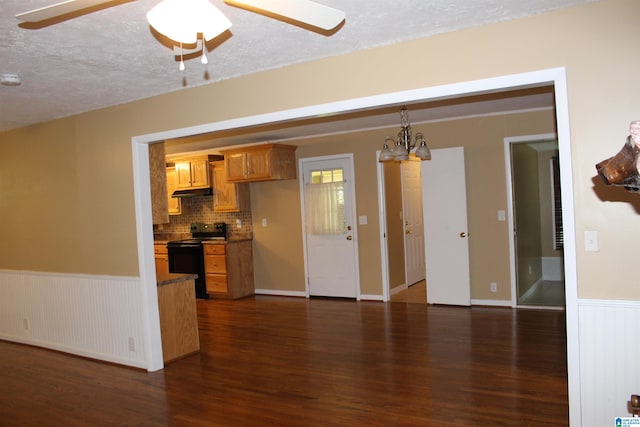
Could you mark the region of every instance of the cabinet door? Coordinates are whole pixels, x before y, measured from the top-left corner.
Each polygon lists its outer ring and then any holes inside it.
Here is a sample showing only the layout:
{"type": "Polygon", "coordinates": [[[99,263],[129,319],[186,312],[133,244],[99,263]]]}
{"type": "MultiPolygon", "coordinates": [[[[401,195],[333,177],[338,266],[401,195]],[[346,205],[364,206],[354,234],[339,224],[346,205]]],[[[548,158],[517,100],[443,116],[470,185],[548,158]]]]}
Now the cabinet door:
{"type": "Polygon", "coordinates": [[[224,166],[224,162],[217,162],[212,163],[213,167],[214,208],[214,211],[219,212],[238,212],[237,188],[237,184],[227,182],[226,173],[224,166]]]}
{"type": "Polygon", "coordinates": [[[251,179],[271,178],[271,149],[266,149],[264,150],[253,150],[246,153],[247,159],[246,158],[247,168],[247,177],[251,179]]]}
{"type": "Polygon", "coordinates": [[[155,258],[156,275],[163,274],[168,274],[169,270],[168,255],[156,255],[155,258]]]}
{"type": "Polygon", "coordinates": [[[189,188],[191,187],[191,169],[190,162],[176,162],[175,165],[176,181],[175,179],[176,188],[180,189],[189,188]]]}
{"type": "Polygon", "coordinates": [[[225,156],[225,164],[227,171],[227,180],[240,180],[245,179],[246,175],[246,157],[245,153],[239,153],[235,154],[230,154],[225,156]]]}
{"type": "Polygon", "coordinates": [[[168,211],[169,215],[181,215],[181,199],[170,197],[176,189],[176,167],[170,167],[166,169],[167,188],[168,198],[168,211]]]}
{"type": "Polygon", "coordinates": [[[207,159],[202,159],[204,160],[190,161],[191,177],[191,187],[195,188],[200,187],[209,187],[209,163],[207,159]]]}

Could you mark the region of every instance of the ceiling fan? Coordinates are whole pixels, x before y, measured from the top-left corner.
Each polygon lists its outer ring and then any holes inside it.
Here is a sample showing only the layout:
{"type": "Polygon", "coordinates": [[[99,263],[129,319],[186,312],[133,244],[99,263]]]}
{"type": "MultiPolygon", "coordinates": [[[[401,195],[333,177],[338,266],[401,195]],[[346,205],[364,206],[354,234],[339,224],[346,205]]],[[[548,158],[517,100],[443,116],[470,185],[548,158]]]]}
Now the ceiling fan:
{"type": "MultiPolygon", "coordinates": [[[[291,20],[327,31],[334,29],[344,21],[346,15],[343,11],[309,0],[223,0],[228,4],[259,13],[291,20]]],[[[52,20],[68,15],[84,11],[88,9],[103,6],[108,7],[111,2],[115,5],[122,2],[111,0],[67,0],[62,2],[18,14],[15,18],[28,23],[34,23],[52,20]]]]}

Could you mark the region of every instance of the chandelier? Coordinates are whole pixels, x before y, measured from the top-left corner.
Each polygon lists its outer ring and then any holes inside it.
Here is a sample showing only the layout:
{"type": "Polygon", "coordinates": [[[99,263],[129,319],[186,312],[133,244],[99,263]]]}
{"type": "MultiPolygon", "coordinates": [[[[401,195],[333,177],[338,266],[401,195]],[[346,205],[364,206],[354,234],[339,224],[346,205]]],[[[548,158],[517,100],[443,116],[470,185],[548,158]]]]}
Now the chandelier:
{"type": "Polygon", "coordinates": [[[408,117],[408,110],[404,106],[400,112],[401,118],[401,128],[395,141],[392,137],[386,136],[383,147],[378,161],[382,162],[399,161],[409,160],[409,153],[415,149],[415,156],[421,160],[431,160],[431,153],[426,143],[423,133],[416,133],[415,138],[412,143],[412,132],[408,117]]]}

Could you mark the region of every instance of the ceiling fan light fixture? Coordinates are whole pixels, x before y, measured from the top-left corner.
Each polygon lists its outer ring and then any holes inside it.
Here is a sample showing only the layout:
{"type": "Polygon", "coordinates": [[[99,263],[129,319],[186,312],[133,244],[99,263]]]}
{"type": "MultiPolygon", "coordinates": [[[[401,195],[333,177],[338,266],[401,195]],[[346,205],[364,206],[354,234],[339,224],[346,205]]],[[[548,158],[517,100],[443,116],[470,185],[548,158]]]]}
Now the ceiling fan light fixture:
{"type": "Polygon", "coordinates": [[[208,41],[229,29],[232,24],[209,0],[163,0],[149,11],[146,16],[149,23],[155,30],[174,41],[186,44],[192,44],[197,42],[199,32],[208,41]]]}

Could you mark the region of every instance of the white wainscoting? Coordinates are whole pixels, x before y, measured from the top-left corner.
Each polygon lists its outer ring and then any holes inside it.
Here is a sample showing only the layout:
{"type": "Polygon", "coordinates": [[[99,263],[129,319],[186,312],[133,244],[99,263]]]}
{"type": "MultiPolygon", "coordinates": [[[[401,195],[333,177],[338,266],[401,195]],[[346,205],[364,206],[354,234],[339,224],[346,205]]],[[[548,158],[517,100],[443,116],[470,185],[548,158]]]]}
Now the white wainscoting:
{"type": "Polygon", "coordinates": [[[614,417],[631,417],[627,405],[631,394],[640,394],[640,334],[638,330],[640,326],[640,302],[634,301],[592,300],[578,299],[579,321],[581,401],[582,427],[615,426],[614,417]]]}
{"type": "Polygon", "coordinates": [[[143,325],[141,282],[139,278],[64,274],[0,270],[0,339],[32,345],[133,367],[146,368],[143,325]],[[134,350],[130,350],[130,338],[133,339],[134,350]]]}

